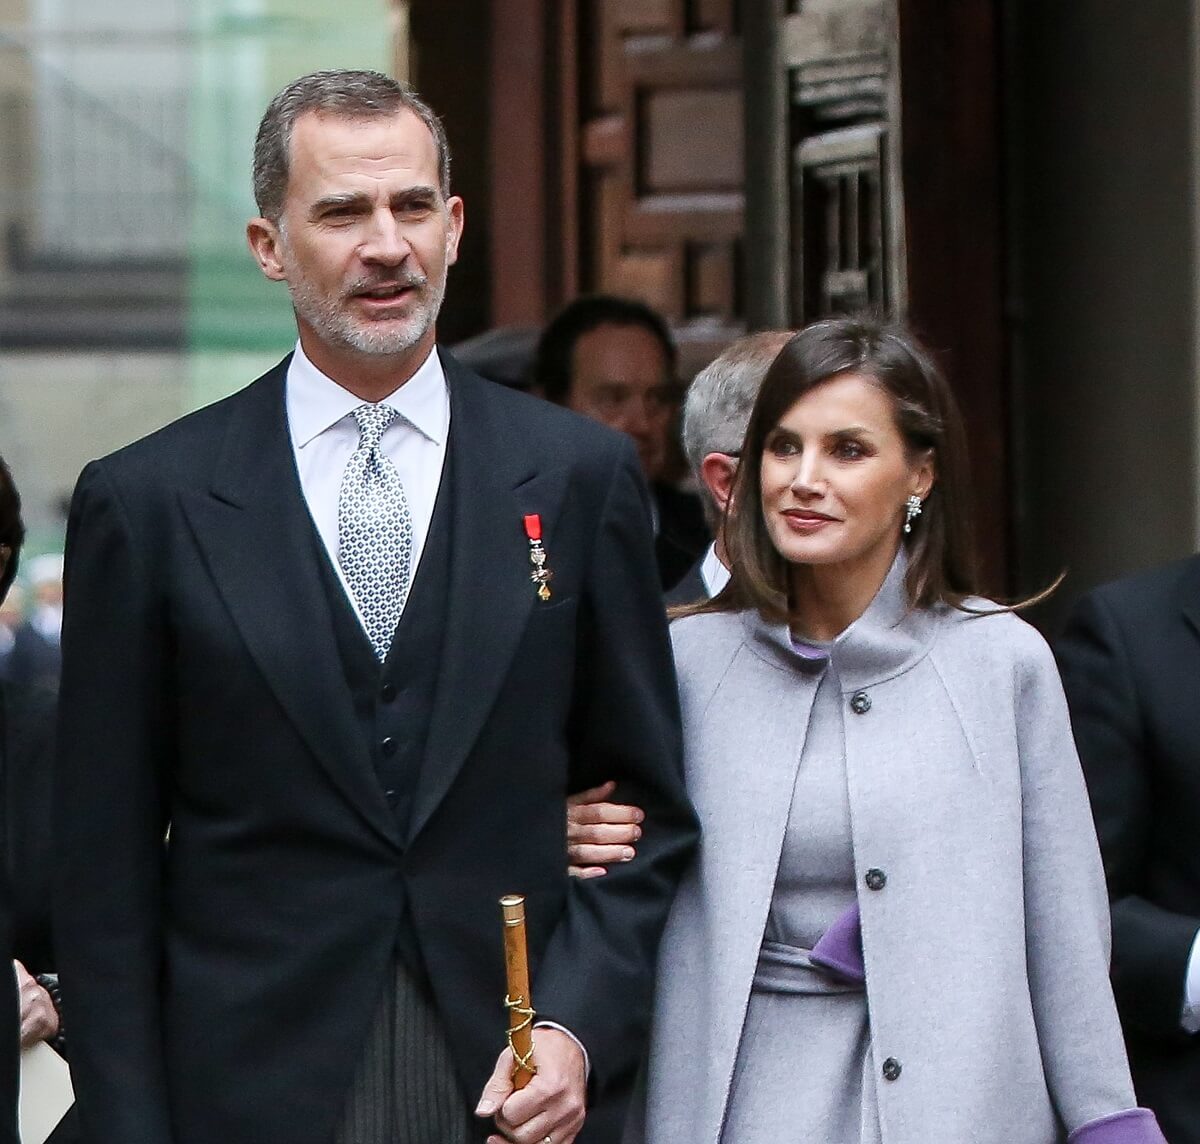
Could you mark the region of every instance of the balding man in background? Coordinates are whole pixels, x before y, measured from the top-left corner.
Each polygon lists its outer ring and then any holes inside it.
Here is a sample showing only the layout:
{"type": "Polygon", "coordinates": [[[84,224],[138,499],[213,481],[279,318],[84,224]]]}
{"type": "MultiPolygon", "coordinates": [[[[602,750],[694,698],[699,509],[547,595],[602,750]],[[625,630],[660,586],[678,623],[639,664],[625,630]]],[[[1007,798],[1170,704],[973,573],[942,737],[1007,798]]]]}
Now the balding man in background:
{"type": "Polygon", "coordinates": [[[688,390],[683,406],[682,433],[685,454],[699,489],[706,520],[715,539],[676,586],[664,597],[669,605],[689,604],[716,595],[729,580],[720,528],[736,475],[741,445],[754,403],[767,370],[793,333],[786,331],[766,331],[752,334],[733,343],[696,376],[688,390]]]}

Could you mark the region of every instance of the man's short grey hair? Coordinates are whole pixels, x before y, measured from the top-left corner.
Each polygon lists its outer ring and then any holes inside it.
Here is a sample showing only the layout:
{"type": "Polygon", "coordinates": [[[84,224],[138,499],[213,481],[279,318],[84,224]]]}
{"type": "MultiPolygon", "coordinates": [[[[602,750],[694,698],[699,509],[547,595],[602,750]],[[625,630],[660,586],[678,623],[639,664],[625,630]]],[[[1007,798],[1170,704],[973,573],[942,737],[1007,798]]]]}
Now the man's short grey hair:
{"type": "Polygon", "coordinates": [[[733,343],[697,375],[689,387],[684,400],[682,419],[682,436],[685,453],[692,472],[698,476],[703,458],[711,452],[739,453],[757,394],[768,370],[780,351],[793,335],[792,331],[765,331],[747,336],[733,343]]]}
{"type": "Polygon", "coordinates": [[[288,185],[291,135],[296,121],[303,114],[314,112],[351,119],[369,119],[387,117],[406,109],[415,114],[430,131],[437,149],[439,186],[444,198],[450,195],[450,151],[444,127],[436,114],[412,88],[382,73],[366,70],[325,70],[307,74],[293,81],[273,98],[261,120],[255,141],[253,165],[253,190],[257,207],[262,217],[278,222],[282,213],[288,185]]]}

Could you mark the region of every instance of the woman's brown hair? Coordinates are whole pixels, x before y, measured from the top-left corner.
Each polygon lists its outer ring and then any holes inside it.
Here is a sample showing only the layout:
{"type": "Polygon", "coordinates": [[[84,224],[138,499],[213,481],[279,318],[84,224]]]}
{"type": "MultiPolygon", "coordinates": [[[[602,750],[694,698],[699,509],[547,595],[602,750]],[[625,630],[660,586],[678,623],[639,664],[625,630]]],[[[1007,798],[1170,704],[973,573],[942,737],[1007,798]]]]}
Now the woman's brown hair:
{"type": "Polygon", "coordinates": [[[868,316],[830,318],[807,326],[788,341],[767,372],[751,415],[728,513],[723,524],[723,537],[733,576],[719,596],[688,611],[724,611],[754,608],[773,623],[790,620],[787,563],[772,544],[761,509],[761,462],[767,438],[798,399],[816,387],[850,372],[876,383],[891,399],[897,424],[911,457],[930,453],[936,480],[911,533],[903,538],[908,554],[906,589],[911,606],[926,607],[941,603],[956,607],[978,591],[969,516],[969,482],[963,421],[951,391],[929,353],[905,327],[868,316]]]}

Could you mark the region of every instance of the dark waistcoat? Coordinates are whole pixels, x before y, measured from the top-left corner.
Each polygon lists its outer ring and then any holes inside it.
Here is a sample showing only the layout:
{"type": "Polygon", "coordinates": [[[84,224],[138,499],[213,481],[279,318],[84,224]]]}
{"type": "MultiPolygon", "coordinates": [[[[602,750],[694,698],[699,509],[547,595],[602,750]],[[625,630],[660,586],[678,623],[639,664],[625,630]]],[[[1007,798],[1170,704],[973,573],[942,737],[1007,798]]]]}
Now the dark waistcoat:
{"type": "MultiPolygon", "coordinates": [[[[320,562],[345,680],[351,693],[366,752],[395,816],[400,842],[407,844],[410,814],[423,758],[441,658],[442,640],[447,621],[453,498],[453,465],[448,451],[426,543],[387,658],[381,666],[338,577],[321,547],[320,562]]],[[[406,963],[423,976],[423,969],[406,909],[398,943],[406,963]]]]}

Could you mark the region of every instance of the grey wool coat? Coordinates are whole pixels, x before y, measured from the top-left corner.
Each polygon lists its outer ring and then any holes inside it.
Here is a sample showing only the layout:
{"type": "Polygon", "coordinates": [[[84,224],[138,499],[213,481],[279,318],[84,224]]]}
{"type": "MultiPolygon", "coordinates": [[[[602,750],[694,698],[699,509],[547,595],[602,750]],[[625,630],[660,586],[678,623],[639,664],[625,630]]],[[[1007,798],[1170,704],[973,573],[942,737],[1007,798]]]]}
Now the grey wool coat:
{"type": "MultiPolygon", "coordinates": [[[[1136,1104],[1109,982],[1108,906],[1094,829],[1054,660],[1034,628],[983,600],[968,603],[993,612],[979,617],[948,608],[909,610],[900,556],[874,603],[831,649],[841,682],[847,778],[873,1055],[883,1144],[1054,1144],[1079,1129],[1078,1141],[1162,1141],[1150,1113],[1116,1115],[1136,1104]]],[[[643,1106],[636,1110],[627,1142],[713,1144],[719,1140],[735,1061],[818,676],[800,671],[788,633],[747,611],[678,619],[672,627],[684,719],[686,782],[703,826],[700,852],[674,903],[661,949],[654,1029],[643,1106]]]]}

